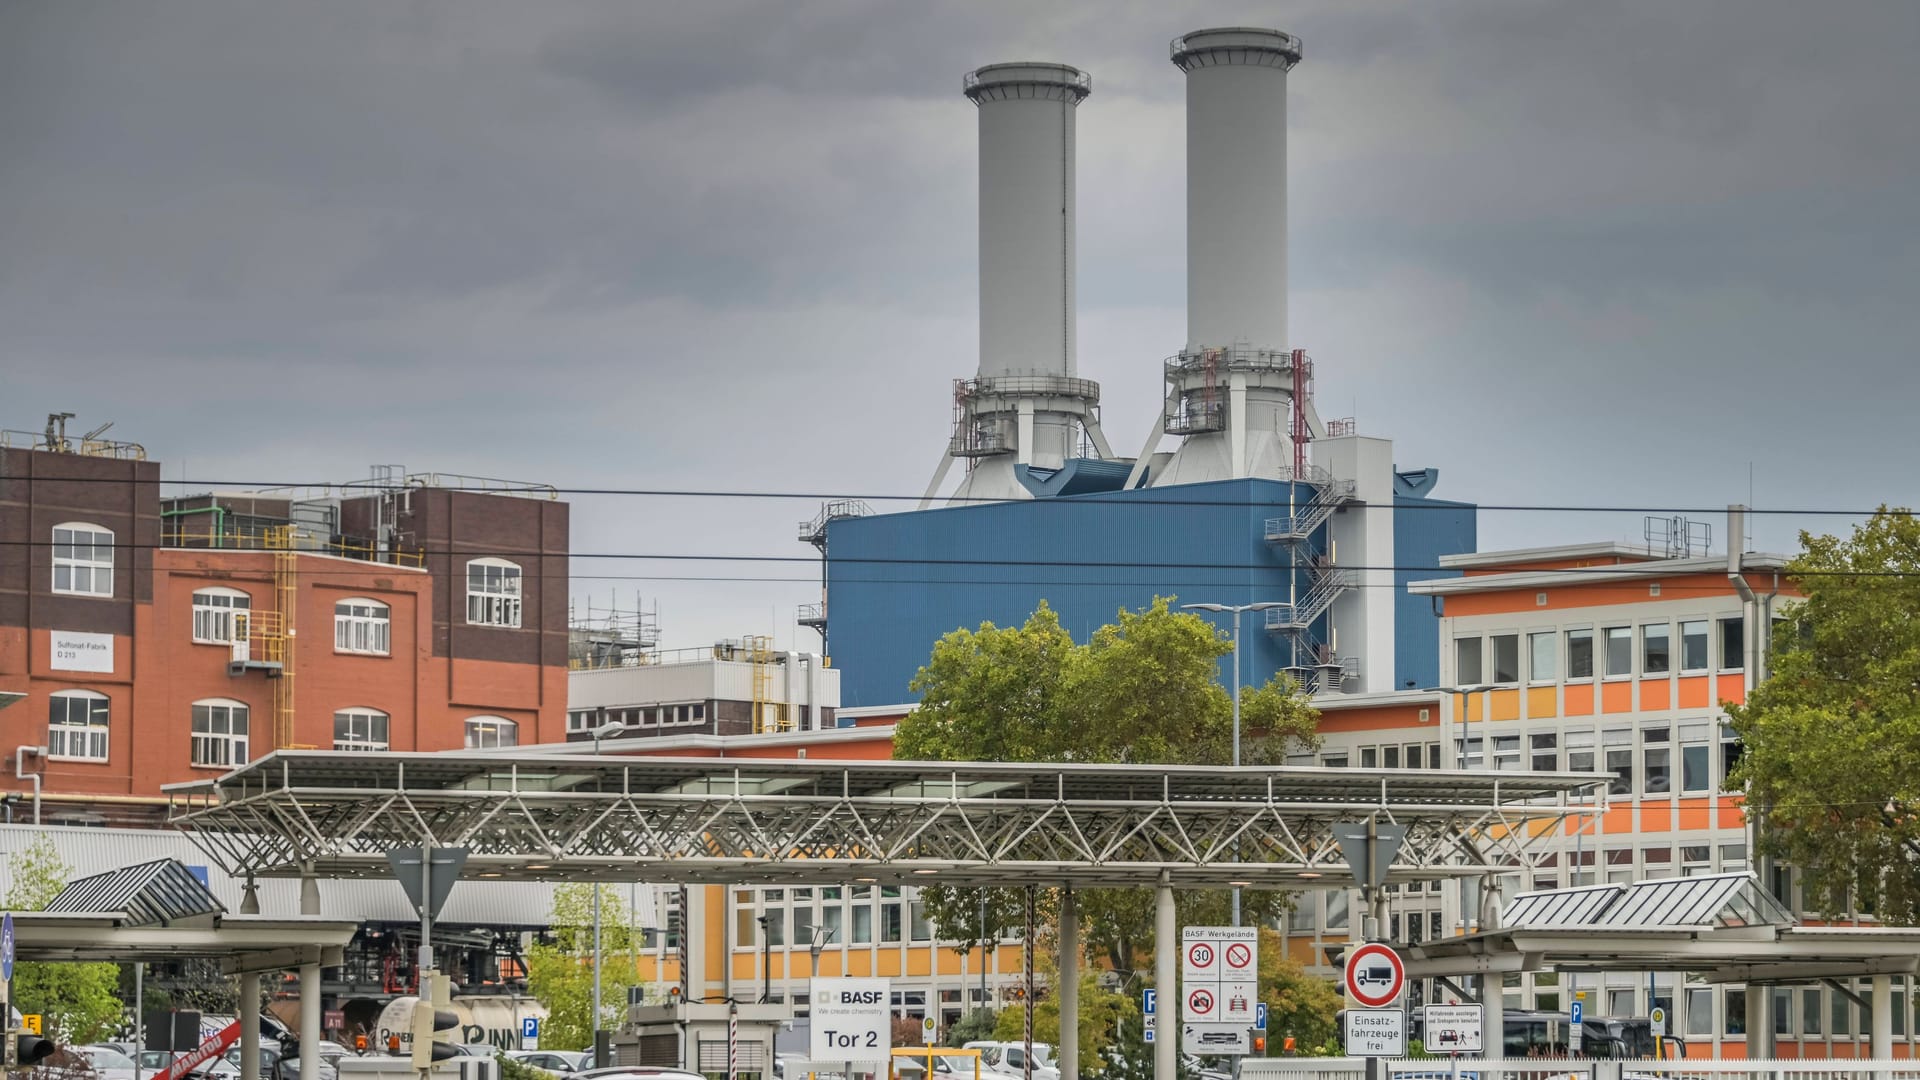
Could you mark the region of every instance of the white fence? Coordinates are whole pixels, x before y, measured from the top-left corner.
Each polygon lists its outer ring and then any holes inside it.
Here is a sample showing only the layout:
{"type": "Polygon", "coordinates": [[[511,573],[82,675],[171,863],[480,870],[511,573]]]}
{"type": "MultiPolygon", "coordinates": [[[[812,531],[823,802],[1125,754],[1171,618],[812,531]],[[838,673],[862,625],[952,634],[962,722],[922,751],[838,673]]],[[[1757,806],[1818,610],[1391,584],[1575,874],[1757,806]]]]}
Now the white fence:
{"type": "MultiPolygon", "coordinates": [[[[1920,1060],[1797,1059],[1558,1060],[1538,1059],[1462,1059],[1406,1059],[1382,1061],[1378,1080],[1920,1080],[1920,1060]]],[[[1241,1080],[1362,1080],[1366,1075],[1366,1060],[1357,1058],[1243,1058],[1241,1080]]]]}

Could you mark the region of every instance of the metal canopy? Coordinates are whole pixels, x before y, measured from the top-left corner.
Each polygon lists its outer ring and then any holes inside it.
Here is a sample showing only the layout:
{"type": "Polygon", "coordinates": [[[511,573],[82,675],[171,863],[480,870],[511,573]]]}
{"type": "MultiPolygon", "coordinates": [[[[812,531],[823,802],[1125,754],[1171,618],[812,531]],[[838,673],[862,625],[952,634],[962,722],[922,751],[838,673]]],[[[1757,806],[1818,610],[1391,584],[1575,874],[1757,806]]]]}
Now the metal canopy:
{"type": "Polygon", "coordinates": [[[1179,886],[1307,887],[1351,878],[1331,832],[1334,823],[1374,819],[1406,825],[1410,831],[1389,878],[1400,881],[1463,876],[1527,864],[1566,818],[1604,809],[1575,799],[1603,787],[1607,774],[924,762],[735,761],[530,754],[280,751],[216,779],[169,787],[170,821],[234,876],[386,876],[388,850],[418,845],[467,847],[469,878],[641,880],[656,883],[845,883],[1137,886],[1157,884],[1164,872],[1179,886]]]}
{"type": "Polygon", "coordinates": [[[344,947],[359,928],[359,922],[301,918],[219,915],[208,924],[189,927],[143,925],[121,913],[27,912],[13,914],[17,958],[28,961],[133,962],[207,958],[220,959],[229,973],[279,970],[305,963],[340,964],[344,947]]]}
{"type": "Polygon", "coordinates": [[[70,882],[44,909],[52,913],[111,913],[123,916],[130,925],[172,924],[195,919],[204,920],[225,910],[208,888],[181,863],[173,859],[162,859],[87,876],[70,882]]]}
{"type": "Polygon", "coordinates": [[[1801,927],[1791,913],[1765,892],[1750,872],[1539,891],[1518,896],[1503,914],[1507,927],[1474,935],[1436,940],[1412,946],[1408,978],[1537,971],[1675,970],[1701,974],[1709,982],[1780,984],[1920,971],[1920,928],[1801,927]]]}

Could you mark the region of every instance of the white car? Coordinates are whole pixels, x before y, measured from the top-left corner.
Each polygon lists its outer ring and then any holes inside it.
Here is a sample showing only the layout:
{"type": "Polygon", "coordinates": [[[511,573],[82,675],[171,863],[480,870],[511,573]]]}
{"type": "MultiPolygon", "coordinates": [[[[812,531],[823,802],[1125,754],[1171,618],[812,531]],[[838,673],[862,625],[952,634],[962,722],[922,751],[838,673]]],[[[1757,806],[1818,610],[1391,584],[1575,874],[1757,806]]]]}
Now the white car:
{"type": "Polygon", "coordinates": [[[518,1050],[505,1052],[508,1058],[557,1075],[568,1075],[581,1071],[583,1065],[590,1057],[590,1053],[552,1050],[518,1050]]]}
{"type": "Polygon", "coordinates": [[[69,1048],[75,1053],[85,1058],[98,1080],[139,1080],[139,1071],[133,1059],[111,1047],[96,1045],[83,1045],[69,1048]]]}
{"type": "MultiPolygon", "coordinates": [[[[982,1054],[982,1071],[1009,1077],[1026,1077],[1025,1044],[1016,1042],[976,1041],[965,1044],[967,1049],[979,1049],[982,1054]]],[[[1052,1044],[1036,1042],[1032,1044],[1034,1056],[1032,1074],[1034,1080],[1060,1080],[1060,1074],[1054,1059],[1052,1044]]]]}

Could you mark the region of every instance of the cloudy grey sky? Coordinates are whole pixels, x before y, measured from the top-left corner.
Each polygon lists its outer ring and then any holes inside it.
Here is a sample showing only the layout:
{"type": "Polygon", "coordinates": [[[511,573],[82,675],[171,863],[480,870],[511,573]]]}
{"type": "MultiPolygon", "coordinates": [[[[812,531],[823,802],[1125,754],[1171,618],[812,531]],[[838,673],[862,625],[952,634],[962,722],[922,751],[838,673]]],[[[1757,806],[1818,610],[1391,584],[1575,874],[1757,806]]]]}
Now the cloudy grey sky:
{"type": "MultiPolygon", "coordinates": [[[[1395,439],[1399,464],[1442,469],[1441,495],[1491,504],[1704,507],[1754,497],[1763,509],[1913,504],[1919,326],[1920,4],[1790,2],[1123,3],[667,2],[575,3],[0,0],[0,426],[36,428],[57,408],[146,444],[173,480],[299,481],[361,478],[371,462],[593,487],[909,494],[924,486],[947,436],[948,381],[975,366],[975,111],[957,92],[962,72],[995,60],[1056,59],[1091,71],[1096,92],[1080,110],[1080,369],[1103,383],[1108,431],[1131,454],[1157,404],[1159,359],[1184,341],[1183,87],[1166,39],[1202,25],[1275,25],[1305,37],[1307,57],[1292,79],[1292,328],[1319,361],[1321,410],[1395,439]]],[[[811,502],[573,496],[576,551],[805,555],[792,537],[811,502]]],[[[808,567],[579,560],[575,593],[658,599],[670,646],[774,628],[784,645],[809,584],[638,579],[647,575],[809,577],[808,567]]],[[[1638,536],[1640,514],[1485,513],[1483,547],[1638,536]]],[[[1765,518],[1755,541],[1782,548],[1806,520],[1765,518]]]]}

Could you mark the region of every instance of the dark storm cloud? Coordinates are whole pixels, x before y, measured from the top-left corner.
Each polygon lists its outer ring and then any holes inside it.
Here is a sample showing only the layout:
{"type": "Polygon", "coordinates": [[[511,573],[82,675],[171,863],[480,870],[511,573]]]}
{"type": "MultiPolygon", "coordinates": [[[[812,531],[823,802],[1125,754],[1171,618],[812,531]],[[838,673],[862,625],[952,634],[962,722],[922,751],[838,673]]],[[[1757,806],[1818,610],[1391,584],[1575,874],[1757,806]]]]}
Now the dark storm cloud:
{"type": "MultiPolygon", "coordinates": [[[[1446,495],[1486,501],[1715,504],[1744,496],[1749,461],[1762,500],[1908,501],[1920,223],[1910,188],[1920,165],[1920,90],[1908,53],[1920,34],[1920,6],[1906,3],[1181,3],[477,3],[18,0],[0,13],[0,425],[30,427],[56,407],[116,420],[180,474],[285,479],[351,478],[372,460],[598,485],[917,492],[946,438],[948,381],[974,367],[974,115],[957,88],[966,69],[1003,59],[1055,59],[1089,69],[1096,91],[1079,113],[1082,373],[1101,380],[1115,450],[1132,454],[1158,401],[1158,360],[1184,340],[1184,109],[1166,40],[1196,26],[1275,23],[1306,38],[1308,56],[1291,81],[1293,330],[1319,359],[1324,415],[1359,411],[1365,430],[1394,437],[1402,464],[1443,466],[1446,495]]],[[[581,550],[789,551],[800,504],[663,503],[583,499],[575,517],[581,550]]],[[[628,583],[666,598],[674,643],[762,627],[757,609],[808,598],[808,588],[628,583]]],[[[1489,518],[1482,539],[1493,544],[1637,533],[1637,519],[1489,518]]],[[[634,567],[582,564],[583,592],[634,567]]]]}

